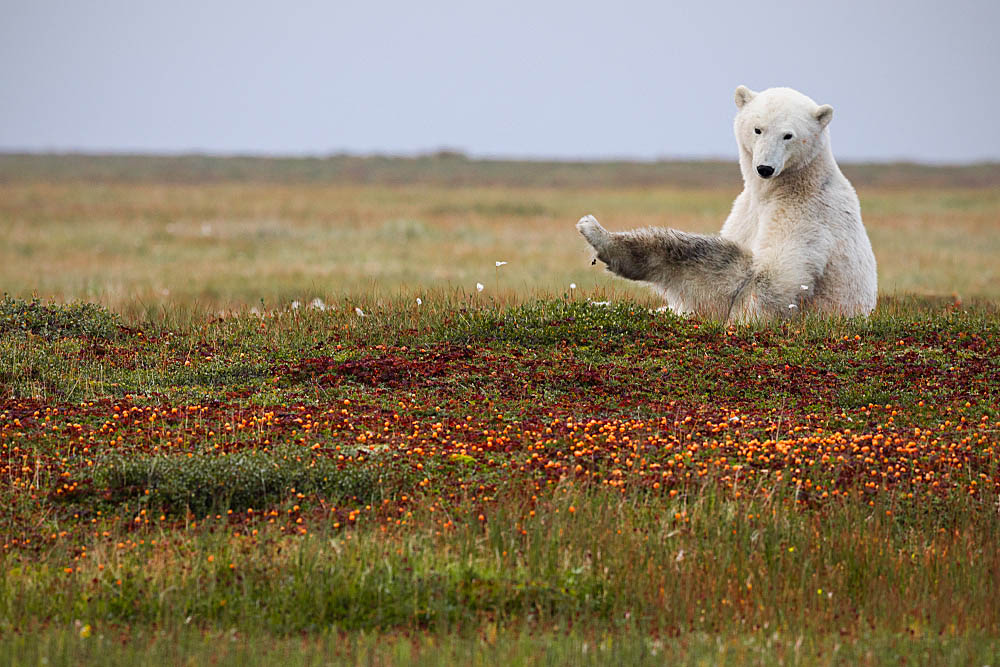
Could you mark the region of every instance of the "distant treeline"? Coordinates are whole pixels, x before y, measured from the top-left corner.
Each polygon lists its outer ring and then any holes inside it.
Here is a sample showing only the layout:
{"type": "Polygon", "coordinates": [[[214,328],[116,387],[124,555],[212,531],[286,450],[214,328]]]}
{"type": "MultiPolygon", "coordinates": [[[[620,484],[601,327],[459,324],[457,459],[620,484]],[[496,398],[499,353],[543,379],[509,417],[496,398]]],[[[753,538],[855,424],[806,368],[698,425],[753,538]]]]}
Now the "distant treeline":
{"type": "MultiPolygon", "coordinates": [[[[275,157],[180,155],[0,154],[0,183],[27,182],[190,183],[237,182],[404,185],[413,184],[448,186],[594,187],[661,186],[696,187],[739,187],[741,178],[735,161],[668,161],[646,162],[614,161],[575,162],[474,159],[453,151],[413,157],[335,155],[327,157],[275,157]]],[[[965,187],[986,188],[1000,186],[1000,163],[945,166],[904,163],[861,163],[841,165],[846,175],[858,186],[911,187],[965,187]]]]}

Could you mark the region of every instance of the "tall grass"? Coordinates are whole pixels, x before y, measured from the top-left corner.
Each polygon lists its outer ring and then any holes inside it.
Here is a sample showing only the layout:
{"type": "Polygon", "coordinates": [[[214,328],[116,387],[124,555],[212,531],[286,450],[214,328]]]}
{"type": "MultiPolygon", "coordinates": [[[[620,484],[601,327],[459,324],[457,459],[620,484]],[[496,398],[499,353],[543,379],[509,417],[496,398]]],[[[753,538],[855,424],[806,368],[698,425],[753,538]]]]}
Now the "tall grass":
{"type": "MultiPolygon", "coordinates": [[[[235,183],[211,185],[122,185],[13,183],[0,186],[0,284],[14,296],[96,301],[120,311],[153,312],[167,302],[181,308],[229,309],[307,303],[316,298],[332,303],[363,296],[381,301],[402,292],[414,299],[433,289],[476,290],[476,283],[484,284],[483,297],[565,292],[574,284],[581,290],[616,289],[638,297],[647,291],[590,265],[591,255],[572,225],[583,213],[595,213],[611,230],[661,224],[698,232],[718,232],[739,188],[671,189],[418,188],[413,186],[250,185],[235,183]]],[[[882,292],[997,299],[1000,203],[995,190],[932,190],[861,189],[863,212],[876,253],[882,292]]]]}
{"type": "Polygon", "coordinates": [[[372,652],[384,660],[400,647],[366,645],[365,633],[420,629],[432,633],[409,650],[442,657],[430,638],[445,639],[445,652],[462,651],[462,641],[502,642],[518,661],[530,664],[534,633],[551,634],[562,663],[574,654],[586,661],[587,644],[601,660],[625,653],[649,660],[673,653],[678,658],[768,655],[817,651],[807,662],[834,662],[838,651],[881,660],[928,655],[981,655],[997,649],[995,634],[1000,612],[993,593],[1000,565],[995,547],[1000,525],[995,514],[936,517],[914,524],[887,518],[883,507],[842,506],[818,513],[794,511],[783,497],[760,503],[733,503],[708,491],[673,503],[562,487],[538,499],[534,517],[527,517],[520,494],[502,499],[486,524],[463,524],[450,531],[427,530],[432,518],[418,509],[411,518],[413,528],[385,533],[373,527],[346,534],[324,530],[291,540],[267,530],[253,537],[212,521],[183,536],[167,532],[152,536],[148,546],[121,554],[99,543],[73,576],[31,564],[5,570],[0,595],[5,638],[0,645],[9,658],[32,655],[13,628],[29,631],[44,618],[43,642],[30,650],[80,657],[99,634],[110,639],[123,627],[156,628],[133,637],[135,644],[153,643],[157,652],[169,651],[157,637],[184,636],[194,654],[210,649],[188,631],[197,627],[225,641],[212,655],[243,654],[238,648],[227,649],[226,628],[241,642],[294,646],[286,639],[308,632],[307,650],[338,652],[355,661],[372,652]],[[349,637],[346,647],[329,643],[334,637],[349,637]],[[89,625],[89,640],[72,636],[89,625]]]}

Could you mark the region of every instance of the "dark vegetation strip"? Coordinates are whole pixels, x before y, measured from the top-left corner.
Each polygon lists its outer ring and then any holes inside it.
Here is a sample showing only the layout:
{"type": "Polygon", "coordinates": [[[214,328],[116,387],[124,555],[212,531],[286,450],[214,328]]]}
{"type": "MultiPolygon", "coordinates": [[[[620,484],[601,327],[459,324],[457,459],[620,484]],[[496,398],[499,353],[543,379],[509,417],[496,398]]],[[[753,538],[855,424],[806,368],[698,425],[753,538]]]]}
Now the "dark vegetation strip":
{"type": "MultiPolygon", "coordinates": [[[[232,182],[303,183],[322,184],[546,187],[600,187],[655,186],[694,187],[738,187],[741,178],[735,160],[729,161],[584,162],[514,161],[469,158],[459,153],[444,152],[425,156],[403,157],[333,155],[326,157],[284,158],[237,156],[176,155],[0,154],[0,183],[33,182],[162,183],[193,184],[232,182]]],[[[954,166],[905,163],[871,164],[860,163],[840,165],[854,184],[863,187],[912,187],[987,188],[1000,186],[1000,164],[992,163],[954,166]]]]}

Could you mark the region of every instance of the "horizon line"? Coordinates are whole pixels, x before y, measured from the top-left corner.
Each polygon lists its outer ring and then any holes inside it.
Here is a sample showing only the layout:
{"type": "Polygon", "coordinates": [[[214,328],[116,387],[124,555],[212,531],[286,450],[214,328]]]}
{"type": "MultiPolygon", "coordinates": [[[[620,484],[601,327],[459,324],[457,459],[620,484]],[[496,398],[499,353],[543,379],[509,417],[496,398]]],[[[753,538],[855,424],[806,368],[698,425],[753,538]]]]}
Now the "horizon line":
{"type": "MultiPolygon", "coordinates": [[[[11,147],[0,147],[0,157],[28,156],[33,157],[88,157],[195,158],[278,160],[326,160],[342,158],[369,159],[450,159],[474,162],[577,164],[635,164],[696,163],[736,164],[738,157],[684,155],[645,157],[632,155],[578,156],[521,155],[513,154],[479,153],[450,148],[443,148],[415,151],[359,151],[337,150],[325,152],[213,151],[197,149],[161,150],[107,149],[46,149],[11,147]]],[[[943,168],[955,168],[1000,165],[1000,158],[971,159],[966,161],[934,160],[903,157],[851,158],[838,159],[838,163],[856,165],[908,165],[943,168]]]]}

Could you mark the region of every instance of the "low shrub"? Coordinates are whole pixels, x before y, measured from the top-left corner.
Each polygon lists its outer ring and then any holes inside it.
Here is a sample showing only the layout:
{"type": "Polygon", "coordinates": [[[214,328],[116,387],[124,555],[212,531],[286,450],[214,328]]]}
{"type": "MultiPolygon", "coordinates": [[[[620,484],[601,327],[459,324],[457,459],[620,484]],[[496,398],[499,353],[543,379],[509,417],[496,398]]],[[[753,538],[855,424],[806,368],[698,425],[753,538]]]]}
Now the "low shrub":
{"type": "Polygon", "coordinates": [[[36,299],[29,301],[13,298],[5,294],[0,303],[0,334],[11,332],[27,332],[51,340],[72,336],[84,336],[96,339],[111,339],[116,337],[123,329],[119,316],[110,312],[101,306],[93,303],[46,304],[36,299]]]}
{"type": "Polygon", "coordinates": [[[136,501],[174,513],[189,511],[197,516],[230,509],[263,508],[271,506],[294,491],[304,494],[317,494],[333,501],[375,502],[381,495],[380,476],[373,465],[353,464],[348,469],[339,469],[336,461],[320,457],[316,458],[288,449],[269,452],[254,451],[215,456],[157,455],[136,455],[114,454],[99,462],[94,475],[95,484],[110,491],[112,500],[119,503],[136,501]]]}

